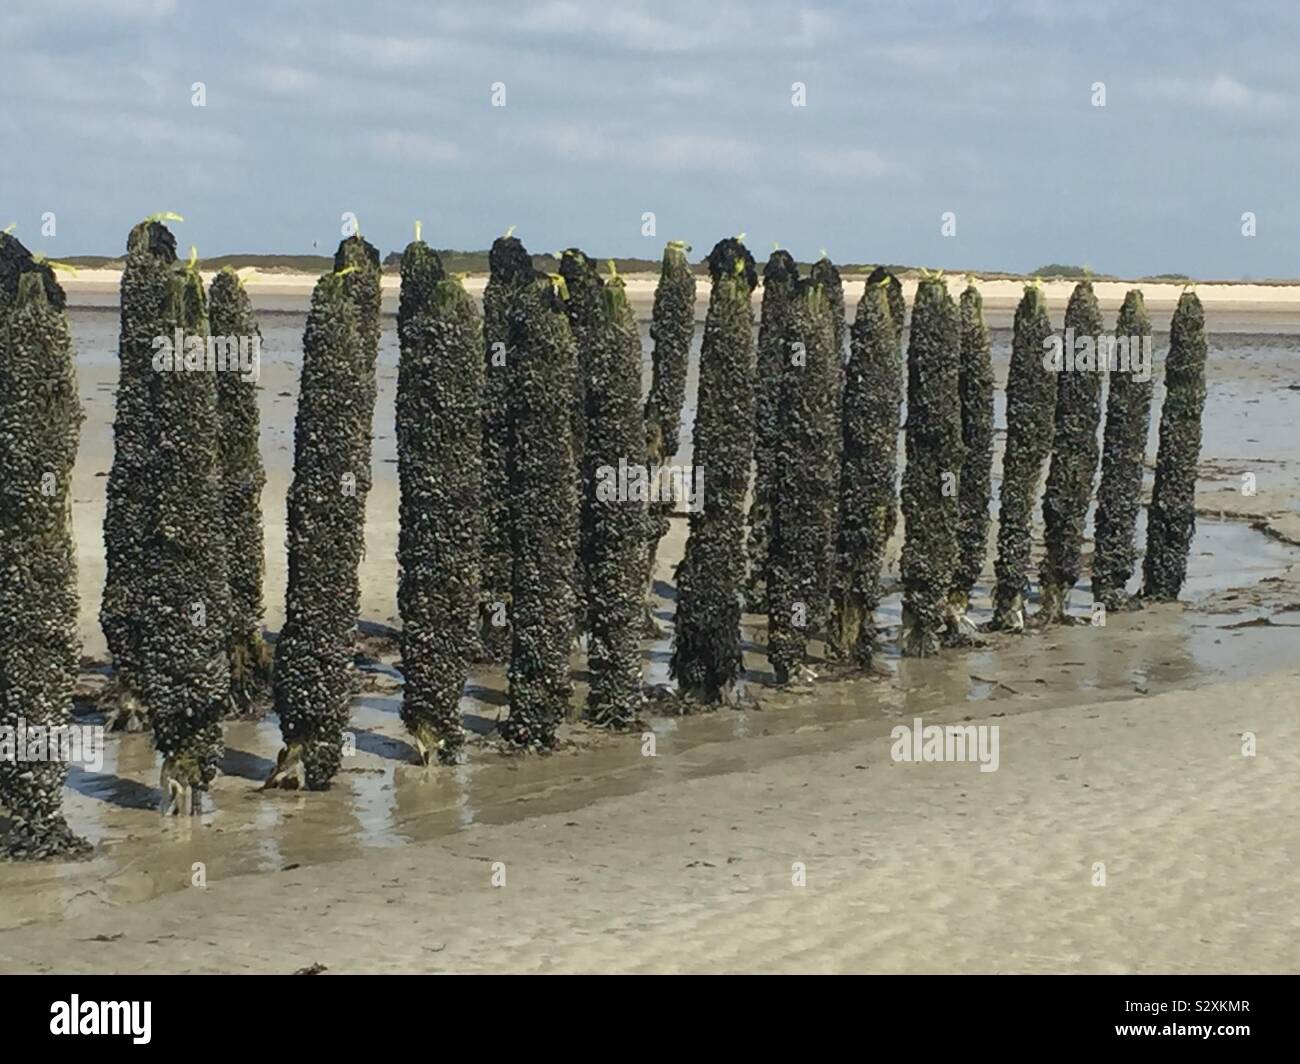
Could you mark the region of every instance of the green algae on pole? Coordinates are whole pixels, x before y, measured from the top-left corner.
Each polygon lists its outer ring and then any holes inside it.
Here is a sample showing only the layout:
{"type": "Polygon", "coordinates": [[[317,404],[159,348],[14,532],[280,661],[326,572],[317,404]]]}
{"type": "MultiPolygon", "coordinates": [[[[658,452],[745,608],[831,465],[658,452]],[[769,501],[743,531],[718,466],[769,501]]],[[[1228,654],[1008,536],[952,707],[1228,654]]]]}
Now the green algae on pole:
{"type": "Polygon", "coordinates": [[[873,616],[881,598],[880,579],[886,547],[897,520],[897,437],[903,394],[903,371],[888,293],[888,278],[866,283],[851,330],[850,358],[846,367],[842,409],[842,454],[839,487],[839,511],[830,632],[831,652],[865,669],[872,665],[876,633],[873,616]]]}
{"type": "MultiPolygon", "coordinates": [[[[4,469],[5,489],[0,495],[0,628],[0,728],[57,729],[72,723],[71,704],[79,657],[76,553],[72,535],[70,489],[82,417],[77,388],[73,345],[61,290],[48,265],[36,262],[16,238],[0,233],[0,469],[4,469]]],[[[0,804],[11,821],[0,845],[0,859],[72,858],[86,855],[91,847],[71,831],[62,812],[62,793],[68,767],[56,758],[27,763],[16,750],[13,757],[0,757],[0,804]]]]}
{"type": "Polygon", "coordinates": [[[906,460],[900,500],[907,530],[900,565],[903,588],[903,609],[900,645],[903,655],[920,657],[936,653],[949,627],[947,601],[957,560],[958,494],[963,456],[961,412],[959,389],[959,323],[957,310],[941,275],[923,275],[914,300],[908,356],[907,420],[905,428],[906,460]]]}
{"type": "Polygon", "coordinates": [[[1027,286],[1015,314],[1011,359],[1006,394],[1007,441],[1004,454],[999,506],[998,551],[995,566],[994,616],[989,626],[996,630],[1022,631],[1025,620],[1024,597],[1031,560],[1033,511],[1044,464],[1051,451],[1057,381],[1045,364],[1045,343],[1053,333],[1042,290],[1036,283],[1027,286]]]}
{"type": "Polygon", "coordinates": [[[341,766],[343,735],[352,687],[353,646],[359,602],[358,568],[362,554],[365,497],[362,492],[361,446],[366,392],[361,311],[347,289],[347,274],[333,272],[323,275],[315,286],[304,332],[301,380],[295,430],[294,473],[287,499],[289,572],[284,623],[275,651],[273,679],[274,702],[285,744],[266,786],[326,790],[341,766]]]}
{"type": "Polygon", "coordinates": [[[201,812],[201,796],[215,776],[224,749],[220,721],[229,704],[231,679],[227,650],[230,604],[223,508],[216,372],[189,368],[190,345],[206,344],[209,335],[206,297],[193,252],[188,267],[174,272],[169,285],[174,317],[185,336],[185,366],[152,372],[150,383],[148,476],[150,489],[143,546],[146,609],[140,643],[142,687],[155,747],[163,759],[160,777],[163,811],[183,815],[201,812]]]}
{"type": "Polygon", "coordinates": [[[647,527],[645,498],[620,472],[623,468],[646,479],[645,430],[640,394],[642,352],[638,326],[621,277],[615,274],[612,261],[602,292],[604,325],[600,342],[592,348],[587,391],[590,419],[587,429],[587,457],[594,476],[584,487],[593,494],[586,566],[589,579],[588,617],[590,686],[586,710],[587,718],[600,726],[622,729],[636,724],[642,702],[640,645],[643,599],[642,574],[645,556],[647,527]]]}
{"type": "Polygon", "coordinates": [[[755,406],[754,484],[748,515],[747,540],[749,571],[745,592],[746,607],[752,611],[767,611],[766,585],[769,547],[771,535],[772,482],[775,475],[776,455],[779,440],[778,409],[783,368],[788,360],[789,324],[799,282],[798,266],[789,251],[775,249],[763,269],[761,309],[756,359],[755,406]]]}
{"type": "Polygon", "coordinates": [[[736,696],[744,667],[740,636],[740,594],[746,571],[744,554],[745,510],[754,442],[755,354],[751,294],[758,281],[753,258],[737,238],[720,241],[708,257],[712,287],[702,346],[693,457],[694,469],[703,472],[703,503],[692,513],[684,559],[678,570],[678,609],[670,670],[683,702],[713,705],[736,696]]]}
{"type": "Polygon", "coordinates": [[[1096,359],[1104,327],[1101,312],[1090,280],[1078,282],[1067,304],[1062,354],[1073,359],[1073,364],[1063,361],[1059,369],[1052,454],[1043,503],[1046,554],[1040,569],[1040,609],[1034,620],[1044,624],[1068,622],[1068,597],[1080,575],[1085,521],[1091,500],[1099,456],[1098,431],[1101,412],[1102,374],[1097,371],[1096,359]]]}
{"type": "Polygon", "coordinates": [[[972,281],[960,297],[960,366],[959,383],[964,453],[958,499],[958,557],[949,598],[951,619],[960,628],[965,626],[971,593],[983,570],[987,550],[993,458],[994,385],[989,328],[984,321],[981,294],[972,281]]]}
{"type": "Polygon", "coordinates": [[[438,255],[418,238],[403,252],[398,325],[400,352],[396,410],[400,509],[398,608],[402,618],[403,721],[423,762],[456,763],[465,740],[459,703],[476,647],[481,523],[483,338],[478,310],[458,279],[446,277],[438,255]]]}
{"type": "MultiPolygon", "coordinates": [[[[1092,590],[1094,601],[1109,609],[1127,608],[1133,603],[1125,589],[1137,566],[1136,525],[1140,505],[1153,385],[1149,370],[1145,375],[1117,370],[1110,373],[1103,444],[1101,481],[1098,488],[1095,524],[1095,549],[1092,567],[1092,590]]],[[[1125,345],[1131,362],[1137,355],[1133,346],[1149,344],[1151,328],[1140,289],[1129,290],[1118,314],[1115,331],[1116,343],[1125,345]]]]}
{"type": "Polygon", "coordinates": [[[572,691],[568,658],[574,621],[573,562],[578,535],[577,476],[572,436],[572,395],[578,355],[563,301],[563,278],[534,273],[533,279],[518,289],[507,310],[508,492],[512,564],[511,595],[511,655],[508,669],[510,713],[499,729],[504,740],[518,747],[547,750],[555,745],[557,725],[567,717],[572,691]]]}
{"type": "Polygon", "coordinates": [[[1151,601],[1176,601],[1186,577],[1187,560],[1195,530],[1195,498],[1197,467],[1202,440],[1202,416],[1206,396],[1205,367],[1207,348],[1203,307],[1192,289],[1182,292],[1171,322],[1169,351],[1166,357],[1163,404],[1161,413],[1154,485],[1148,513],[1142,596],[1151,601]]]}
{"type": "Polygon", "coordinates": [[[810,676],[805,655],[810,628],[824,617],[831,546],[837,509],[836,441],[839,425],[834,413],[840,366],[835,353],[836,331],[832,294],[825,283],[814,276],[799,283],[787,322],[786,353],[780,371],[771,495],[771,538],[768,557],[768,656],[779,684],[788,682],[793,675],[810,676]]]}
{"type": "Polygon", "coordinates": [[[519,240],[508,233],[494,241],[489,255],[490,275],[483,294],[484,340],[484,377],[482,441],[483,461],[482,503],[484,514],[480,599],[479,654],[486,662],[505,663],[509,658],[511,645],[509,611],[512,565],[510,539],[507,457],[509,422],[508,397],[508,312],[520,289],[533,281],[534,273],[531,258],[519,240]]]}
{"type": "MultiPolygon", "coordinates": [[[[694,334],[694,311],[696,295],[696,280],[687,258],[690,247],[682,241],[670,241],[665,248],[653,306],[650,333],[652,344],[652,378],[643,413],[646,430],[646,448],[652,484],[659,484],[662,478],[662,468],[673,461],[679,448],[681,420],[685,399],[689,356],[694,334]]],[[[650,526],[645,566],[645,628],[652,634],[659,634],[651,612],[651,591],[659,542],[669,529],[674,502],[664,498],[662,492],[651,501],[648,511],[650,526]]]]}
{"type": "Polygon", "coordinates": [[[106,728],[130,731],[144,730],[148,722],[143,698],[139,641],[145,612],[143,543],[148,525],[146,513],[154,489],[149,473],[154,339],[173,336],[180,323],[176,317],[171,288],[176,264],[176,238],[160,220],[147,219],[131,229],[120,287],[119,377],[114,416],[114,454],[107,481],[104,526],[106,577],[99,616],[114,668],[106,728]]]}
{"type": "MultiPolygon", "coordinates": [[[[231,599],[227,648],[231,677],[231,707],[236,714],[248,714],[270,698],[271,651],[262,637],[264,553],[261,495],[266,478],[259,450],[260,421],[257,400],[256,368],[250,377],[229,367],[216,375],[223,499],[222,517],[228,543],[227,565],[231,599]]],[[[236,271],[227,266],[214,277],[209,295],[209,322],[212,336],[243,350],[260,352],[260,333],[250,300],[236,271]]]]}

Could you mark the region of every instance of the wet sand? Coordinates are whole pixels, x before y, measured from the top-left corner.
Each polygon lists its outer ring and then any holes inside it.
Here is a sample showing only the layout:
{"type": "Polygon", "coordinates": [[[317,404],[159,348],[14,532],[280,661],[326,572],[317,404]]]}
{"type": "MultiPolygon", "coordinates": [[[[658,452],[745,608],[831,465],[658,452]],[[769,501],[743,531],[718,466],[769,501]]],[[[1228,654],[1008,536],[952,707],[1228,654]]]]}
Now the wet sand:
{"type": "MultiPolygon", "coordinates": [[[[89,863],[0,868],[0,970],[288,971],[317,962],[336,970],[1300,970],[1299,912],[1286,871],[1300,853],[1283,811],[1297,802],[1296,681],[1300,663],[1300,440],[1295,433],[1300,365],[1294,336],[1212,336],[1199,532],[1191,561],[1190,603],[1022,637],[994,637],[985,648],[918,663],[885,653],[882,675],[829,681],[807,690],[767,691],[762,618],[746,617],[747,665],[760,708],[684,719],[645,713],[658,756],[645,757],[642,733],[611,737],[573,723],[560,752],[547,757],[507,757],[479,738],[466,765],[445,771],[418,768],[397,719],[401,675],[395,670],[396,492],[392,427],[395,345],[389,320],[381,360],[375,467],[363,568],[366,690],[352,709],[358,750],[329,794],[265,794],[257,790],[280,744],[275,720],[227,725],[228,753],[204,815],[190,823],[156,816],[156,762],[147,735],[112,739],[103,773],[73,771],[68,815],[98,846],[89,863]],[[893,764],[888,729],[919,714],[927,722],[997,723],[1002,730],[1001,768],[985,775],[969,764],[893,764]],[[1260,735],[1258,757],[1241,757],[1239,732],[1260,735]],[[1107,861],[1109,886],[1090,886],[1092,862],[1107,861]],[[807,887],[791,886],[792,862],[808,865],[807,887]],[[506,887],[490,886],[492,861],[506,863],[506,887]],[[1258,494],[1241,495],[1244,471],[1257,473],[1258,494]]],[[[103,476],[110,462],[116,312],[74,311],[87,420],[74,488],[86,654],[103,657],[96,615],[102,581],[103,476]]],[[[263,315],[267,347],[262,379],[268,627],[278,629],[284,589],[284,492],[288,482],[302,315],[263,315]]],[[[463,704],[468,725],[481,737],[505,711],[502,675],[495,669],[474,675],[463,704]]],[[[659,618],[670,625],[673,571],[686,531],[679,519],[661,556],[659,618]]],[[[667,681],[668,641],[645,644],[648,683],[667,681]]],[[[1007,336],[994,335],[1000,387],[1005,380],[1007,336]]],[[[897,624],[897,596],[885,602],[884,622],[897,624]]]]}

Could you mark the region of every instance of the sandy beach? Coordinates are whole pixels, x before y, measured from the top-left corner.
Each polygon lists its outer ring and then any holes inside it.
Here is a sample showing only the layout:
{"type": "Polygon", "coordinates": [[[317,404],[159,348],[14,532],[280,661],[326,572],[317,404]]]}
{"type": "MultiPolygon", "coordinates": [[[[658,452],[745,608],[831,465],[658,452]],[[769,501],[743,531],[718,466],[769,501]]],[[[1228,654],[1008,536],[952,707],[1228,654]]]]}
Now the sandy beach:
{"type": "MultiPolygon", "coordinates": [[[[514,824],[473,826],[437,842],[414,843],[332,863],[226,877],[137,904],[106,905],[59,922],[33,924],[0,934],[0,957],[7,972],[290,972],[318,964],[330,972],[1203,972],[1295,972],[1300,918],[1291,872],[1300,856],[1300,828],[1292,815],[1300,766],[1300,673],[1290,669],[1267,678],[1144,699],[1036,710],[998,721],[1003,733],[1002,768],[983,775],[973,765],[892,763],[887,738],[865,721],[791,739],[736,739],[732,770],[693,779],[694,755],[682,752],[674,781],[563,812],[521,811],[514,824]],[[1242,757],[1241,734],[1259,735],[1258,756],[1242,757]],[[806,868],[805,886],[792,883],[799,864],[806,868]],[[1105,886],[1095,885],[1097,864],[1105,864],[1105,886]]],[[[653,771],[629,749],[625,772],[653,771]]]]}
{"type": "MultiPolygon", "coordinates": [[[[1195,289],[1205,308],[1209,327],[1258,330],[1300,326],[1300,284],[1239,283],[1199,283],[1195,289]]],[[[240,270],[246,288],[258,309],[288,309],[306,305],[318,277],[300,272],[248,269],[240,270]]],[[[1185,286],[1182,282],[1098,281],[1093,284],[1101,307],[1113,315],[1130,289],[1139,288],[1153,317],[1171,312],[1185,286]]],[[[72,306],[115,306],[121,273],[117,268],[90,268],[60,277],[72,306]]],[[[990,326],[1009,326],[1015,307],[1023,293],[1024,279],[982,278],[970,274],[983,297],[990,326]]],[[[625,275],[628,296],[639,316],[649,316],[657,280],[655,275],[625,275]]],[[[1075,280],[1055,279],[1041,282],[1050,309],[1063,313],[1075,280]]],[[[394,312],[401,281],[395,273],[387,273],[382,282],[386,310],[394,312]]],[[[846,303],[854,308],[862,294],[865,278],[848,274],[844,282],[846,303]]],[[[696,320],[703,320],[711,284],[707,276],[697,278],[696,320]]],[[[466,290],[480,299],[487,276],[471,275],[464,279],[466,290]]],[[[955,273],[946,278],[955,299],[968,282],[967,274],[955,273]]],[[[909,307],[919,279],[905,276],[902,283],[909,307]]],[[[761,301],[761,288],[754,291],[753,299],[756,309],[761,301]]],[[[210,284],[213,274],[204,273],[205,283],[210,284]]]]}
{"type": "MultiPolygon", "coordinates": [[[[748,680],[760,707],[677,719],[646,708],[644,731],[613,737],[573,722],[550,757],[504,756],[489,737],[506,704],[501,670],[475,670],[461,705],[472,736],[468,763],[448,771],[418,768],[401,726],[395,601],[397,510],[393,425],[396,343],[390,318],[381,343],[374,466],[363,568],[363,690],[352,706],[356,750],[330,793],[295,795],[259,791],[280,742],[275,718],[226,725],[227,754],[203,815],[192,822],[158,818],[156,759],[147,735],[112,736],[102,772],[73,769],[66,798],[69,820],[97,846],[87,863],[0,867],[0,971],[292,971],[319,963],[331,971],[1300,971],[1300,904],[1288,886],[1300,839],[1285,813],[1300,799],[1296,712],[1300,698],[1300,445],[1294,431],[1300,364],[1273,308],[1249,314],[1258,328],[1212,333],[1207,416],[1187,602],[1024,637],[992,636],[984,647],[924,661],[899,659],[890,645],[875,677],[825,675],[814,687],[769,690],[763,618],[745,616],[748,680]],[[998,726],[1002,753],[995,773],[967,763],[897,763],[890,758],[892,727],[924,722],[998,726]],[[1255,756],[1243,756],[1243,733],[1256,736],[1255,756]],[[1241,492],[1245,472],[1257,477],[1255,494],[1241,492]]],[[[103,489],[111,455],[117,313],[111,307],[72,310],[86,423],[73,485],[85,654],[83,719],[93,723],[105,649],[96,618],[103,577],[103,489]]],[[[284,494],[289,480],[303,309],[264,311],[262,389],[267,628],[279,629],[284,593],[284,494]]],[[[665,638],[643,644],[646,683],[666,683],[676,566],[687,527],[679,517],[661,553],[656,589],[665,638]]],[[[994,368],[1003,387],[1010,335],[994,328],[994,368]]],[[[1155,309],[1157,381],[1167,318],[1155,309]]],[[[901,529],[887,559],[887,581],[896,578],[901,529]]],[[[882,607],[885,626],[898,624],[896,593],[882,607]]],[[[1086,617],[1089,596],[1079,588],[1073,612],[1086,617]]],[[[987,572],[975,606],[987,607],[987,572]]],[[[583,659],[573,657],[581,699],[583,659]]]]}

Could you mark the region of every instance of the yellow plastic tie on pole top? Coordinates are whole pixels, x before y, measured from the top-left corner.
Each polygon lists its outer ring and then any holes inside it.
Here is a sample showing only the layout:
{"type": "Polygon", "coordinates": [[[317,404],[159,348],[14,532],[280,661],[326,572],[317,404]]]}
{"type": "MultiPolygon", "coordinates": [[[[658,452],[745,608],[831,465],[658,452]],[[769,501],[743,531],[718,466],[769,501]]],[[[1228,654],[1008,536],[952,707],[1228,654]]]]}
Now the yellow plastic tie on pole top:
{"type": "Polygon", "coordinates": [[[691,248],[688,242],[683,240],[671,240],[667,242],[667,247],[684,252],[689,252],[691,248]]]}
{"type": "Polygon", "coordinates": [[[17,227],[17,223],[16,221],[9,224],[3,231],[5,235],[12,233],[17,227]]]}
{"type": "Polygon", "coordinates": [[[743,244],[745,240],[746,233],[742,232],[735,237],[736,241],[743,244]]]}
{"type": "Polygon", "coordinates": [[[191,271],[195,269],[198,261],[198,254],[196,246],[191,245],[189,258],[186,269],[191,271]]]}
{"type": "Polygon", "coordinates": [[[567,284],[563,276],[557,272],[548,274],[553,286],[562,300],[567,301],[569,296],[567,284]]]}
{"type": "Polygon", "coordinates": [[[772,248],[773,252],[780,251],[780,246],[777,241],[772,241],[772,248]]]}
{"type": "Polygon", "coordinates": [[[166,211],[160,211],[145,218],[144,222],[184,222],[184,218],[176,212],[166,211]]]}
{"type": "Polygon", "coordinates": [[[503,235],[503,239],[507,239],[511,238],[517,226],[512,224],[507,229],[503,235]]]}
{"type": "Polygon", "coordinates": [[[422,221],[417,219],[414,223],[414,238],[418,243],[421,239],[422,227],[422,221]]]}

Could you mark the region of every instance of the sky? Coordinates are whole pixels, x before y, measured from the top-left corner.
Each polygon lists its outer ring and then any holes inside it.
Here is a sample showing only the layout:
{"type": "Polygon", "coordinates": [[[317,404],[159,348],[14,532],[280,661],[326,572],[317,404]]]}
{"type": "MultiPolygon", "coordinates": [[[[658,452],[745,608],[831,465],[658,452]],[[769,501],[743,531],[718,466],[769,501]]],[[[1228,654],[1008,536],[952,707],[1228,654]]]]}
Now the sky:
{"type": "Polygon", "coordinates": [[[1023,272],[1054,261],[1127,277],[1179,272],[1205,279],[1300,277],[1300,4],[1035,0],[804,4],[786,0],[537,0],[533,3],[360,0],[5,0],[0,10],[0,228],[15,221],[15,235],[48,255],[121,254],[130,225],[157,210],[181,213],[177,241],[202,253],[329,253],[347,211],[384,254],[410,241],[416,218],[433,247],[482,250],[510,226],[535,253],[579,245],[592,254],[658,258],[665,240],[684,239],[702,256],[717,239],[741,233],[760,259],[777,243],[800,257],[1023,272]],[[1243,236],[1245,212],[1253,214],[1255,236],[1243,236]],[[54,213],[54,235],[41,234],[47,211],[54,213]]]}

